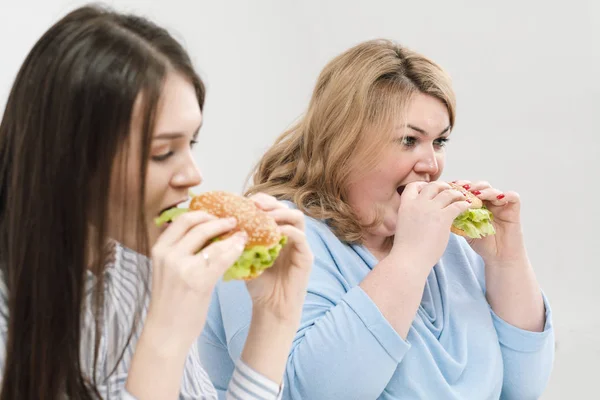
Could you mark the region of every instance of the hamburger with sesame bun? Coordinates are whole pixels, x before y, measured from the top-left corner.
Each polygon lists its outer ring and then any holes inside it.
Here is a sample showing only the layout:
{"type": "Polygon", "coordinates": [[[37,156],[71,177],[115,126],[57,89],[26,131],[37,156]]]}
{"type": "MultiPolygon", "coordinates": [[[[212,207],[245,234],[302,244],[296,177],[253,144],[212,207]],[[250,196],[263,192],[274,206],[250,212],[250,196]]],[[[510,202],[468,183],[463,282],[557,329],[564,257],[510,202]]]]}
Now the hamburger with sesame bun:
{"type": "Polygon", "coordinates": [[[448,183],[452,188],[463,193],[470,202],[470,208],[458,216],[453,222],[451,227],[451,231],[456,234],[468,238],[480,238],[496,234],[493,224],[492,226],[493,215],[483,204],[481,200],[473,194],[461,186],[453,183],[448,183]]]}
{"type": "Polygon", "coordinates": [[[232,193],[221,191],[211,191],[192,197],[189,208],[174,207],[165,211],[154,221],[160,226],[173,220],[180,215],[188,211],[203,211],[219,218],[225,218],[234,217],[237,221],[237,228],[212,240],[215,241],[225,239],[240,230],[245,231],[248,236],[248,240],[243,253],[238,259],[225,273],[223,277],[223,281],[240,280],[250,280],[257,277],[268,268],[272,266],[286,242],[287,238],[283,236],[275,220],[257,207],[252,200],[232,193]]]}

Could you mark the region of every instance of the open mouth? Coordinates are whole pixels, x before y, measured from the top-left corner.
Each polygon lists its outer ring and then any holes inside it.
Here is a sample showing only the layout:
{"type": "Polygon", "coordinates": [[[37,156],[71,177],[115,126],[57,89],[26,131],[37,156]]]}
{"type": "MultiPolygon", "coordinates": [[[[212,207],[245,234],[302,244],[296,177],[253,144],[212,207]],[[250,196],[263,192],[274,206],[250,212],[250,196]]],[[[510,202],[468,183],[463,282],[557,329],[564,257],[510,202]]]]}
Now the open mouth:
{"type": "Polygon", "coordinates": [[[160,211],[157,216],[157,217],[163,214],[164,212],[174,208],[177,208],[178,206],[182,206],[190,199],[185,199],[178,202],[174,203],[169,206],[168,206],[161,210],[160,211]]]}
{"type": "Polygon", "coordinates": [[[166,211],[172,208],[174,208],[178,205],[176,204],[174,205],[172,205],[161,210],[160,211],[157,215],[157,217],[161,215],[166,211]]]}

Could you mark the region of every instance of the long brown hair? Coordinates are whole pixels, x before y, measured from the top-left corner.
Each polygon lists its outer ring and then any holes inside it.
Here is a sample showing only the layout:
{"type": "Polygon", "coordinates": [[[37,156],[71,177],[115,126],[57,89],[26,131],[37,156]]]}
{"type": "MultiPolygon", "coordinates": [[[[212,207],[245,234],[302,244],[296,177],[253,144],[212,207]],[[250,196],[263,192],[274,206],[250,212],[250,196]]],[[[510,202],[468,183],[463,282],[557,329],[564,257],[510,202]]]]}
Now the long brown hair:
{"type": "Polygon", "coordinates": [[[361,226],[347,201],[347,191],[352,176],[369,170],[377,163],[379,153],[390,142],[393,125],[403,120],[409,103],[415,93],[419,92],[434,96],[445,104],[449,112],[451,125],[454,126],[455,110],[455,97],[449,77],[442,68],[427,58],[391,41],[379,39],[361,43],[340,54],[327,64],[318,78],[307,112],[295,125],[281,135],[260,160],[253,174],[253,184],[246,193],[265,192],[278,198],[294,202],[303,212],[312,217],[325,220],[340,239],[349,242],[361,242],[363,230],[379,223],[378,217],[367,226],[361,226]]]}
{"type": "MultiPolygon", "coordinates": [[[[105,264],[101,256],[90,260],[90,255],[104,254],[108,238],[108,202],[112,178],[119,173],[117,156],[130,142],[130,130],[135,101],[143,97],[141,117],[143,121],[137,205],[138,248],[147,254],[148,244],[144,208],[144,185],[155,114],[166,74],[173,70],[188,78],[195,87],[200,107],[204,104],[205,89],[184,49],[163,29],[143,18],[119,13],[100,7],[82,7],[71,12],[51,27],[32,48],[19,71],[9,96],[0,128],[0,261],[8,295],[6,354],[0,399],[50,399],[65,398],[89,399],[97,397],[95,369],[91,377],[82,369],[80,349],[86,278],[90,268],[96,275],[97,283],[94,287],[96,332],[101,324],[100,316],[104,288],[102,269],[105,264]]],[[[99,335],[96,334],[94,356],[97,361],[99,335]]]]}

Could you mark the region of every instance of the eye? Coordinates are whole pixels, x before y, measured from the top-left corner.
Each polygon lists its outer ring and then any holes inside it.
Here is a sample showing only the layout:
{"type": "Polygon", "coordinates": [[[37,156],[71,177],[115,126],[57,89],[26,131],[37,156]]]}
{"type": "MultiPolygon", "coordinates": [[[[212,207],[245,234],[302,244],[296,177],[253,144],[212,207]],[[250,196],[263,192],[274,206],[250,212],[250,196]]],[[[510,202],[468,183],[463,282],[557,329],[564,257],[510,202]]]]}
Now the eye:
{"type": "Polygon", "coordinates": [[[173,155],[173,151],[169,151],[169,152],[163,154],[157,155],[152,156],[152,160],[157,162],[161,162],[166,160],[173,155]]]}
{"type": "Polygon", "coordinates": [[[446,146],[450,139],[448,138],[439,138],[435,140],[434,143],[437,147],[442,148],[446,146]]]}
{"type": "Polygon", "coordinates": [[[198,141],[194,139],[195,140],[191,140],[190,143],[190,147],[193,148],[198,142],[198,141]]]}
{"type": "Polygon", "coordinates": [[[404,136],[406,137],[401,138],[401,144],[407,147],[412,147],[416,145],[417,140],[415,137],[409,136],[404,136]]]}

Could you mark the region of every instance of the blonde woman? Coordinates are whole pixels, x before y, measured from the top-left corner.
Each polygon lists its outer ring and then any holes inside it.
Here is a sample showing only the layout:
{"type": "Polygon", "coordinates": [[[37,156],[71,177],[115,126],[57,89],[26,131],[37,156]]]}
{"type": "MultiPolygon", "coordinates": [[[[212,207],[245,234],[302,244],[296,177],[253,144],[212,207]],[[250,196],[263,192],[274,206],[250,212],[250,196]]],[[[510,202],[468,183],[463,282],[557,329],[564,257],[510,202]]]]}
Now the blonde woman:
{"type": "MultiPolygon", "coordinates": [[[[302,318],[287,364],[284,399],[535,399],[544,391],[553,364],[554,340],[550,308],[538,285],[523,242],[519,196],[513,192],[503,192],[484,182],[458,181],[493,211],[496,235],[469,241],[450,232],[452,221],[470,206],[463,194],[438,180],[444,168],[446,145],[455,123],[455,96],[448,76],[438,65],[419,54],[386,40],[362,43],[333,59],[320,75],[306,114],[294,127],[282,135],[259,163],[250,192],[264,191],[302,210],[307,215],[307,236],[315,258],[302,318]]],[[[201,353],[215,386],[222,391],[244,344],[250,316],[241,287],[218,286],[202,338],[201,353]]]]}

